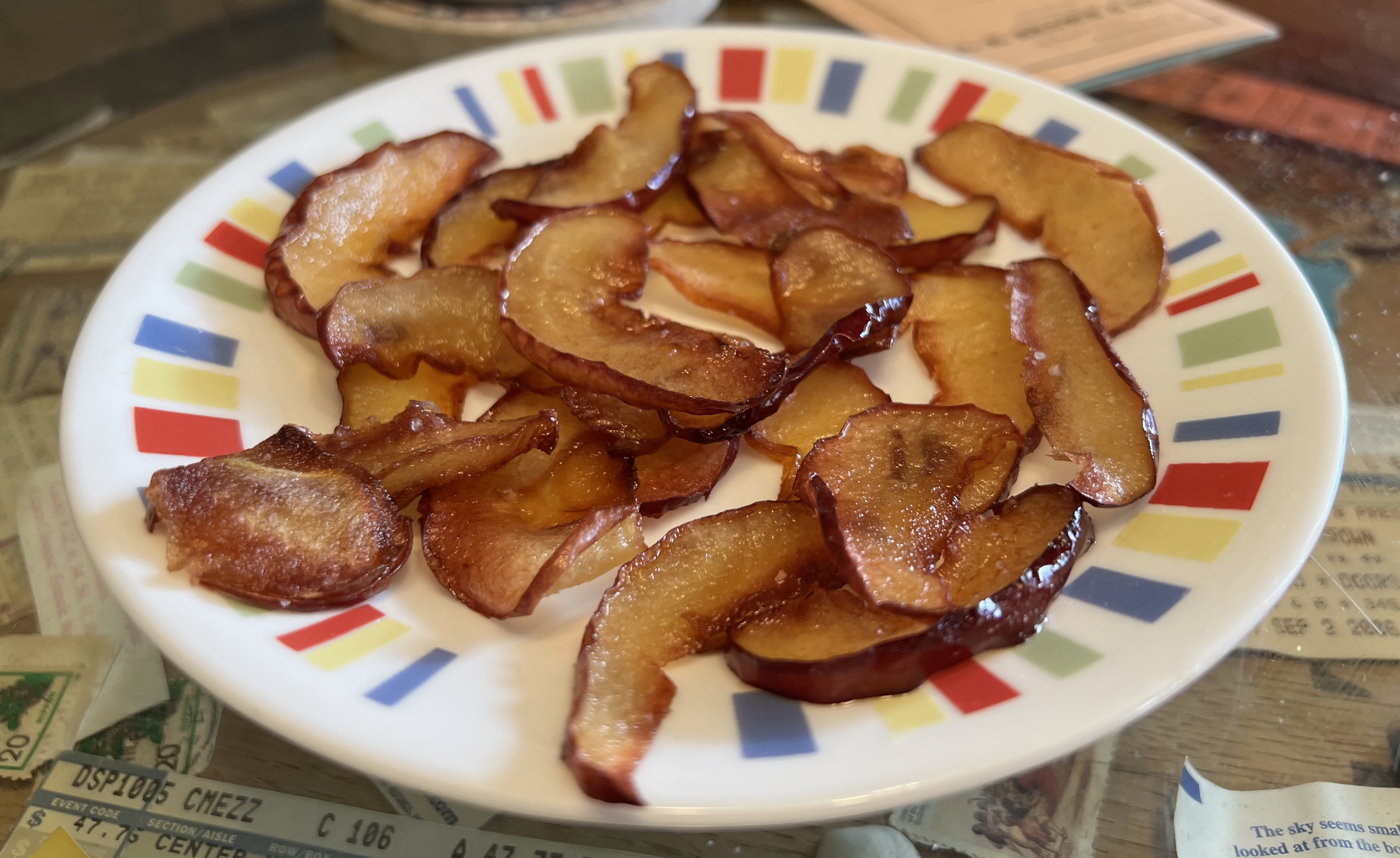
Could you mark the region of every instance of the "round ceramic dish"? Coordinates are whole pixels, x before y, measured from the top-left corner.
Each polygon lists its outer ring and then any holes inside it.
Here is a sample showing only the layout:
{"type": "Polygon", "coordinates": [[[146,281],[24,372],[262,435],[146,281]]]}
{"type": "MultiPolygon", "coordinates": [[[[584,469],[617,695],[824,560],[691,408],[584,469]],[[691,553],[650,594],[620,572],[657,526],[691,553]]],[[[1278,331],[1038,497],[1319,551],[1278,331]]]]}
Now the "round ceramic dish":
{"type": "MultiPolygon", "coordinates": [[[[1273,604],[1307,555],[1330,506],[1340,462],[1345,403],[1338,355],[1317,304],[1292,261],[1256,216],[1213,176],[1155,135],[1086,100],[1003,71],[942,53],[832,34],[764,29],[706,28],[602,35],[523,45],[436,64],[334,101],[251,147],[205,180],[155,225],[117,270],[91,315],[70,368],[63,408],[63,466],[82,534],[116,596],[162,650],[215,694],[260,723],[338,762],[411,787],[516,813],[615,825],[705,827],[780,825],[862,814],[975,786],[1065,754],[1144,715],[1228,653],[1273,604]],[[557,157],[594,124],[614,119],[626,103],[624,76],[631,64],[658,57],[683,67],[699,90],[701,108],[754,109],[805,148],[865,143],[906,156],[938,130],[966,116],[985,119],[1118,166],[1145,181],[1168,237],[1173,280],[1162,307],[1115,343],[1151,398],[1162,431],[1161,482],[1155,493],[1128,508],[1093,511],[1099,542],[1081,561],[1040,634],[1019,648],[985,654],[905,695],[834,706],[802,704],[745,688],[711,655],[673,665],[679,695],[637,777],[645,807],[611,806],[584,797],[558,760],[574,657],[604,581],[553,597],[532,617],[497,623],[474,614],[441,590],[416,555],[389,590],[357,608],[317,615],[247,610],[164,570],[164,536],[145,533],[140,492],[153,470],[249,446],[289,422],[328,432],[340,413],[333,372],[315,343],[290,331],[268,312],[260,267],[265,246],[299,189],[315,174],[343,165],[378,144],[451,128],[489,139],[509,165],[557,157]]],[[[651,527],[651,538],[681,520],[775,494],[778,467],[746,451],[707,503],[674,513],[651,527]]],[[[926,401],[933,387],[904,342],[859,362],[900,401],[926,401]]],[[[1041,252],[1005,231],[973,261],[1001,264],[1041,252]]],[[[686,308],[658,287],[652,305],[679,317],[735,327],[724,319],[686,308]]],[[[1064,473],[1038,458],[1022,469],[1021,485],[1064,473]]],[[[958,197],[911,168],[916,189],[951,202],[958,197]]]]}

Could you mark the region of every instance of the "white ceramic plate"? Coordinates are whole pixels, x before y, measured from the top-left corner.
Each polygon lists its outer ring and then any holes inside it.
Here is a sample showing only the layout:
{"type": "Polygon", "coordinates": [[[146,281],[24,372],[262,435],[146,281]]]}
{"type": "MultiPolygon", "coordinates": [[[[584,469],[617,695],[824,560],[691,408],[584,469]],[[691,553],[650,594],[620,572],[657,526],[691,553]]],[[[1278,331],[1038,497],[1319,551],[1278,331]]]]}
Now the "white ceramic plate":
{"type": "MultiPolygon", "coordinates": [[[[823,33],[731,28],[637,32],[528,44],[442,63],[377,85],[325,106],[248,149],[202,183],[154,226],[115,273],[87,323],[68,378],[63,424],[64,468],[83,535],[116,595],[161,649],[214,693],[256,721],[334,760],[409,786],[489,807],[557,819],[658,827],[779,825],[861,814],[975,786],[1070,752],[1148,712],[1228,653],[1271,606],[1308,553],[1330,505],[1340,461],[1344,400],[1338,356],[1319,309],[1294,264],[1253,213],[1211,175],[1154,135],[1085,100],[993,68],[932,51],[823,33]],[[446,596],[417,557],[371,606],[323,615],[248,611],[163,570],[163,536],[144,532],[139,491],[153,470],[253,444],[287,421],[329,431],[339,412],[332,371],[314,343],[281,326],[265,305],[257,263],[266,240],[308,176],[340,166],[380,142],[451,128],[486,136],[511,164],[557,156],[586,130],[621,110],[625,70],[657,55],[684,66],[701,93],[701,108],[754,108],[803,146],[832,148],[861,142],[904,154],[962,115],[991,119],[1143,176],[1168,236],[1174,282],[1163,307],[1116,343],[1151,398],[1162,430],[1162,481],[1157,493],[1129,508],[1093,512],[1099,536],[1037,637],[1020,648],[992,653],[900,697],[828,707],[796,703],[745,689],[710,655],[673,666],[680,693],[637,777],[647,807],[610,806],[584,798],[558,760],[574,653],[603,583],[551,598],[532,618],[488,622],[446,596]]],[[[777,468],[746,452],[707,504],[678,512],[660,526],[775,493],[777,468]]],[[[860,362],[900,400],[926,400],[933,388],[903,345],[860,362]]],[[[1006,232],[973,260],[1000,263],[1039,252],[1006,232]]],[[[1025,468],[1022,483],[1063,473],[1040,461],[1025,468]]],[[[916,187],[936,197],[957,198],[914,170],[916,187]]]]}

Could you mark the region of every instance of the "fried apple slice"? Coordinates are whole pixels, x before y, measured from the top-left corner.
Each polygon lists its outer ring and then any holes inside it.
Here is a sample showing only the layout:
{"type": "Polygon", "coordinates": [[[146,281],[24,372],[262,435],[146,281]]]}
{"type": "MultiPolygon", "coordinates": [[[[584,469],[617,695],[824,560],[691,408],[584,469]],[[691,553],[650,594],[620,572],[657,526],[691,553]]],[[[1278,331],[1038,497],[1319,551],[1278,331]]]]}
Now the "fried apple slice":
{"type": "Polygon", "coordinates": [[[559,210],[607,204],[640,211],[659,196],[681,164],[695,110],[695,91],[683,72],[663,62],[652,62],[636,66],[627,77],[631,93],[627,112],[614,128],[599,126],[586,135],[571,154],[541,171],[539,179],[522,206],[504,200],[495,207],[498,212],[525,220],[536,220],[559,210]]]}
{"type": "Polygon", "coordinates": [[[420,254],[423,264],[430,267],[453,265],[477,265],[494,258],[499,250],[514,245],[522,226],[514,219],[498,215],[491,206],[499,199],[524,199],[533,190],[541,170],[541,166],[528,166],[494,172],[475,180],[444,206],[432,219],[423,238],[420,254]]]}
{"type": "Polygon", "coordinates": [[[531,613],[544,595],[609,572],[644,546],[634,491],[635,477],[631,462],[608,455],[607,442],[572,415],[560,398],[519,388],[505,394],[482,418],[482,422],[511,422],[552,410],[557,415],[559,438],[552,452],[528,451],[488,474],[427,491],[419,501],[424,556],[432,573],[449,593],[478,612],[491,617],[522,616],[531,613]]]}
{"type": "Polygon", "coordinates": [[[1143,391],[1113,350],[1097,318],[1092,301],[1070,270],[1054,259],[1038,259],[1014,264],[1010,270],[1012,334],[1028,348],[1024,371],[1027,398],[1038,424],[1055,457],[1076,463],[1081,469],[1070,485],[1096,506],[1123,506],[1143,496],[1156,485],[1158,441],[1155,417],[1143,391]]]}
{"type": "Polygon", "coordinates": [[[619,570],[616,582],[609,588],[585,631],[575,671],[573,703],[566,730],[563,760],[585,792],[598,800],[642,804],[631,777],[669,707],[676,688],[662,670],[667,663],[696,652],[727,627],[803,592],[831,564],[814,514],[799,503],[769,501],[731,510],[679,525],[619,570]]]}
{"type": "Polygon", "coordinates": [[[1092,544],[1092,525],[1076,493],[1062,486],[1037,486],[1001,504],[992,514],[961,522],[950,539],[939,568],[957,607],[938,618],[915,618],[875,607],[853,591],[817,589],[733,630],[726,660],[732,671],[747,684],[789,697],[823,704],[904,692],[920,686],[932,673],[987,649],[1016,645],[1035,632],[1078,557],[1092,544]]]}
{"type": "Polygon", "coordinates": [[[749,443],[762,454],[784,466],[784,474],[780,497],[790,496],[801,456],[820,439],[838,434],[850,416],[890,401],[890,397],[870,380],[863,369],[842,361],[833,361],[822,365],[797,384],[775,412],[749,429],[747,436],[749,443]]]}
{"type": "Polygon", "coordinates": [[[340,425],[352,428],[359,428],[374,422],[388,422],[414,401],[430,402],[440,411],[450,416],[460,416],[467,390],[478,381],[470,373],[454,374],[442,371],[427,363],[421,363],[411,377],[406,379],[390,378],[366,364],[348,364],[337,374],[337,385],[342,401],[340,425]]]}
{"type": "Polygon", "coordinates": [[[656,411],[632,406],[613,396],[573,387],[563,387],[557,393],[573,414],[583,423],[608,439],[610,451],[620,455],[638,455],[650,452],[662,446],[671,436],[656,411]]]}
{"type": "Polygon", "coordinates": [[[997,200],[984,196],[975,197],[960,205],[946,206],[906,191],[898,200],[909,221],[913,235],[908,241],[895,243],[885,248],[903,269],[924,270],[939,265],[959,263],[975,249],[991,244],[997,234],[997,200]]]}
{"type": "Polygon", "coordinates": [[[1010,482],[1015,457],[1024,441],[1009,418],[968,406],[925,406],[886,403],[851,417],[839,435],[818,441],[803,460],[794,485],[798,496],[818,511],[826,538],[846,582],[875,606],[912,614],[935,614],[952,606],[945,586],[933,570],[950,531],[961,516],[987,508],[1010,482]]]}
{"type": "Polygon", "coordinates": [[[1022,372],[1028,349],[1011,335],[1010,289],[1006,282],[1006,270],[983,266],[941,268],[912,276],[913,301],[905,322],[916,351],[939,389],[932,402],[943,405],[972,404],[990,412],[1008,415],[1029,439],[1035,423],[1026,395],[1022,372]]]}
{"type": "Polygon", "coordinates": [[[824,225],[837,226],[881,246],[908,238],[911,234],[904,213],[894,204],[849,192],[824,171],[818,158],[800,150],[753,115],[733,112],[713,116],[725,128],[705,133],[695,148],[686,178],[704,212],[719,229],[749,245],[767,249],[796,232],[824,225]]]}
{"type": "Polygon", "coordinates": [[[1105,328],[1111,335],[1123,332],[1159,302],[1167,277],[1164,243],[1153,206],[1141,183],[1114,167],[1012,133],[986,123],[968,121],[949,129],[917,151],[918,162],[937,178],[966,193],[995,196],[1003,218],[1029,239],[1039,236],[1046,249],[1076,273],[1096,302],[1105,328]]]}
{"type": "MultiPolygon", "coordinates": [[[[821,227],[798,233],[775,258],[772,265],[772,290],[780,321],[779,337],[789,351],[797,352],[816,344],[835,323],[863,306],[876,305],[907,308],[911,295],[907,281],[892,258],[880,248],[839,228],[821,227]]],[[[882,337],[865,344],[869,348],[881,348],[889,343],[882,337]]]]}
{"type": "Polygon", "coordinates": [[[656,518],[667,511],[705,499],[737,458],[738,437],[715,443],[701,444],[672,437],[654,451],[636,457],[637,497],[642,515],[656,518]]]}
{"type": "Polygon", "coordinates": [[[553,411],[502,422],[461,422],[448,417],[429,404],[415,401],[387,423],[373,423],[358,430],[343,426],[315,439],[322,449],[364,468],[388,490],[400,509],[428,489],[493,470],[529,450],[551,451],[558,437],[558,421],[553,411]]]}
{"type": "Polygon", "coordinates": [[[824,170],[849,191],[882,200],[898,199],[907,192],[907,169],[903,158],[879,150],[864,144],[847,147],[838,153],[818,152],[817,156],[824,170]]]}
{"type": "Polygon", "coordinates": [[[362,468],[320,449],[304,428],[290,425],[248,450],[154,472],[146,492],[148,530],[163,521],[168,529],[166,560],[170,571],[187,571],[193,582],[257,606],[298,610],[319,610],[359,603],[385,588],[405,561],[412,548],[411,520],[400,515],[388,492],[362,468]]]}
{"type": "Polygon", "coordinates": [[[719,241],[682,242],[665,240],[650,244],[649,265],[668,279],[682,295],[695,304],[736,316],[775,336],[781,325],[771,286],[771,260],[768,252],[761,249],[719,241]]]}
{"type": "Polygon", "coordinates": [[[483,167],[494,161],[498,153],[487,144],[461,132],[442,132],[401,144],[386,143],[343,168],[317,177],[299,194],[268,251],[265,281],[275,314],[290,326],[307,336],[316,337],[316,313],[332,299],[343,284],[391,274],[385,263],[392,254],[403,250],[420,237],[433,215],[483,167]]]}
{"type": "Polygon", "coordinates": [[[319,315],[318,330],[323,349],[336,368],[362,362],[390,377],[402,380],[414,376],[421,360],[453,376],[469,373],[479,380],[507,383],[517,380],[537,389],[548,389],[553,383],[515,349],[500,330],[498,272],[474,265],[424,269],[409,277],[370,280],[347,284],[319,315]]]}
{"type": "Polygon", "coordinates": [[[737,412],[767,395],[783,381],[786,361],[741,338],[705,331],[646,314],[622,302],[639,294],[646,276],[646,227],[636,216],[612,209],[585,209],[560,214],[536,225],[520,243],[502,274],[502,327],[508,339],[526,357],[559,381],[614,396],[637,407],[678,410],[693,413],[737,412]]]}
{"type": "Polygon", "coordinates": [[[666,189],[640,213],[641,220],[647,224],[649,234],[655,236],[664,228],[668,226],[686,229],[698,229],[710,227],[710,222],[704,213],[690,197],[687,185],[683,182],[676,181],[667,185],[666,189]]]}

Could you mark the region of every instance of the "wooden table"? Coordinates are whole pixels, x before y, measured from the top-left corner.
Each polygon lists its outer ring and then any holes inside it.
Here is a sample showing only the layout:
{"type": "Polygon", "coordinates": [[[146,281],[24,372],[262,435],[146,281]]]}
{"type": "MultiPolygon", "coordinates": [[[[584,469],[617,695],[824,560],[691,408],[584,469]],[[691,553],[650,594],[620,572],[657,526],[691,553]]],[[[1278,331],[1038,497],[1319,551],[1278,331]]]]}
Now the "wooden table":
{"type": "MultiPolygon", "coordinates": [[[[1400,663],[1374,660],[1318,661],[1240,651],[1228,657],[1185,692],[1117,735],[1095,842],[1096,855],[1172,856],[1172,809],[1183,756],[1211,761],[1208,776],[1231,788],[1280,787],[1313,780],[1400,786],[1400,663]]],[[[278,36],[290,48],[274,57],[254,50],[225,71],[225,79],[173,97],[158,93],[155,106],[128,105],[132,113],[38,156],[37,163],[60,165],[75,151],[99,154],[107,163],[164,164],[165,185],[114,183],[103,205],[126,210],[122,219],[96,217],[75,226],[71,240],[49,241],[38,265],[27,247],[0,247],[0,331],[20,318],[35,296],[45,296],[54,322],[20,367],[0,369],[19,376],[10,399],[56,394],[79,320],[121,255],[165,205],[236,149],[330,97],[398,70],[398,66],[329,42],[314,15],[295,18],[308,34],[304,41],[278,36]]],[[[1400,342],[1400,184],[1396,167],[1191,115],[1114,93],[1104,101],[1155,128],[1205,162],[1266,215],[1292,224],[1294,250],[1343,264],[1347,285],[1336,299],[1337,328],[1354,402],[1393,408],[1400,402],[1400,370],[1395,343],[1400,342]]],[[[1370,29],[1339,27],[1324,3],[1305,0],[1276,4],[1255,0],[1251,5],[1286,24],[1283,41],[1233,56],[1228,65],[1400,106],[1395,48],[1400,12],[1378,0],[1348,10],[1370,15],[1370,29]]],[[[389,811],[386,800],[367,779],[291,745],[227,710],[208,777],[389,811]]],[[[800,856],[813,854],[824,828],[710,834],[605,830],[497,816],[486,826],[491,830],[675,856],[800,856]]],[[[717,21],[832,24],[817,12],[785,0],[726,0],[714,17],[717,21]]],[[[0,781],[0,830],[13,826],[32,785],[0,781]]],[[[0,171],[0,193],[11,183],[14,170],[0,171]]],[[[119,72],[140,78],[138,63],[119,72]]],[[[21,632],[33,628],[22,622],[6,631],[21,632]]]]}

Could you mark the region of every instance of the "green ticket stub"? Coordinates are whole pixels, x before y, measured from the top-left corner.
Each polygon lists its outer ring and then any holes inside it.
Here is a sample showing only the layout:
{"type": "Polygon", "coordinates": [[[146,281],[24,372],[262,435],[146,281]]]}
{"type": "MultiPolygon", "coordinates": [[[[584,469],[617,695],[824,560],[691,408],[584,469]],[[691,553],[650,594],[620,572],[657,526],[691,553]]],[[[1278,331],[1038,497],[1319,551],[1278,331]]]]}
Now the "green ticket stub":
{"type": "Polygon", "coordinates": [[[61,754],[21,815],[18,826],[0,850],[0,858],[29,858],[61,829],[94,858],[163,858],[174,855],[196,858],[550,858],[647,858],[639,853],[580,846],[473,830],[220,782],[69,751],[61,754]]]}
{"type": "Polygon", "coordinates": [[[75,678],[75,673],[66,671],[26,672],[7,672],[0,672],[0,724],[4,728],[0,745],[0,770],[17,774],[27,773],[39,761],[35,757],[58,715],[64,698],[75,678]]]}

